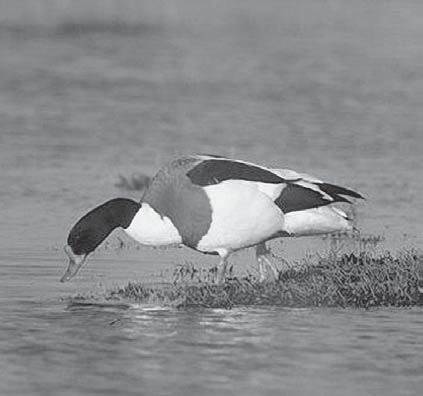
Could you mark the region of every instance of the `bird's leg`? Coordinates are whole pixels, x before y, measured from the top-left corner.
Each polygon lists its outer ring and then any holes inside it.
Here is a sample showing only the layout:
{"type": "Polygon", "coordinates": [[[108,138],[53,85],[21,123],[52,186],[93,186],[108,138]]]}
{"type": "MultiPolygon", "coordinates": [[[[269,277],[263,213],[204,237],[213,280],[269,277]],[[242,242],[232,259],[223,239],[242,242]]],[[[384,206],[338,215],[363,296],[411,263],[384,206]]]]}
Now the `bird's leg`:
{"type": "Polygon", "coordinates": [[[217,273],[217,284],[221,284],[225,282],[226,273],[228,262],[228,257],[229,253],[225,251],[226,252],[219,252],[221,259],[220,263],[218,264],[217,273]]]}
{"type": "Polygon", "coordinates": [[[257,259],[259,272],[259,281],[263,283],[266,278],[266,274],[265,265],[263,261],[263,257],[257,255],[257,259]]]}
{"type": "Polygon", "coordinates": [[[264,259],[265,257],[266,252],[268,251],[266,246],[264,242],[257,245],[256,246],[256,258],[258,263],[259,275],[259,280],[260,282],[264,282],[266,278],[266,263],[264,259]]]}
{"type": "Polygon", "coordinates": [[[269,258],[271,254],[270,250],[266,246],[265,242],[256,245],[256,256],[259,267],[260,279],[261,282],[266,279],[265,268],[266,264],[272,272],[275,280],[279,279],[279,271],[277,267],[269,258]]]}

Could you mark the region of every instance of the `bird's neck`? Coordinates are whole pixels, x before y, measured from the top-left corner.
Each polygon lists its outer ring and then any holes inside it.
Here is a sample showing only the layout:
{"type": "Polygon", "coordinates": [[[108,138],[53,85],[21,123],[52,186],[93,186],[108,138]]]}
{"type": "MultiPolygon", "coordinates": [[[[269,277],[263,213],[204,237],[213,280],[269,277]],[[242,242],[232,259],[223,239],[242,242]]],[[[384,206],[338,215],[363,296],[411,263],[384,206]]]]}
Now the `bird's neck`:
{"type": "Polygon", "coordinates": [[[120,227],[125,228],[129,226],[140,207],[138,203],[129,199],[123,198],[116,198],[106,202],[90,211],[85,215],[74,225],[69,234],[67,242],[73,248],[73,253],[77,255],[84,254],[88,254],[95,250],[107,237],[114,229],[120,227]]]}
{"type": "Polygon", "coordinates": [[[115,198],[98,207],[94,210],[97,218],[102,218],[104,223],[108,224],[110,228],[115,228],[120,227],[125,228],[129,226],[129,225],[140,208],[140,204],[130,199],[124,198],[115,198]]]}

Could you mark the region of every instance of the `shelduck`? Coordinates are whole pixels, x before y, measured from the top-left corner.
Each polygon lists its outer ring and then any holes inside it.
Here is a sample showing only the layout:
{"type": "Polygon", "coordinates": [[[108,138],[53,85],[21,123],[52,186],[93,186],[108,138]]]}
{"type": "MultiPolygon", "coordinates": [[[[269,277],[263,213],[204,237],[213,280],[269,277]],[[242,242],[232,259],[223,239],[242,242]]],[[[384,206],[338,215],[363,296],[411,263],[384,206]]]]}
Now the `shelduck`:
{"type": "Polygon", "coordinates": [[[311,176],[286,169],[272,169],[245,161],[210,155],[192,155],[179,158],[163,166],[156,174],[139,202],[124,198],[116,198],[106,202],[87,213],[74,225],[69,234],[65,251],[69,258],[69,266],[60,281],[67,281],[76,275],[88,256],[103,242],[114,229],[120,227],[131,237],[141,244],[155,246],[182,244],[200,252],[219,255],[221,259],[218,272],[218,282],[224,281],[228,258],[232,252],[256,245],[256,254],[262,280],[267,266],[275,272],[265,242],[278,237],[314,235],[352,229],[351,221],[342,210],[328,205],[338,202],[352,203],[346,197],[363,198],[361,194],[346,188],[327,183],[311,176]]]}

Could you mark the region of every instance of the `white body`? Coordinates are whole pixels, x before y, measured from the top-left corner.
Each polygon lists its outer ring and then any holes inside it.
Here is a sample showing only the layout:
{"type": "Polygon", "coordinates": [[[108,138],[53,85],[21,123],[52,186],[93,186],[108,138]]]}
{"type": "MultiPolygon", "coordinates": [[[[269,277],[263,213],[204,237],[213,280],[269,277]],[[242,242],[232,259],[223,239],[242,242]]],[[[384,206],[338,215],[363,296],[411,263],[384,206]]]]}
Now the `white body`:
{"type": "Polygon", "coordinates": [[[209,198],[212,209],[212,221],[209,231],[198,243],[197,249],[201,251],[217,251],[221,249],[232,251],[256,244],[283,230],[284,220],[283,214],[270,198],[256,187],[254,182],[230,180],[215,185],[211,185],[204,188],[209,198]]]}
{"type": "Polygon", "coordinates": [[[164,245],[179,244],[183,242],[178,231],[169,218],[165,216],[160,216],[148,203],[143,203],[140,209],[137,213],[128,227],[124,230],[127,234],[138,242],[145,245],[159,246],[164,245]]]}

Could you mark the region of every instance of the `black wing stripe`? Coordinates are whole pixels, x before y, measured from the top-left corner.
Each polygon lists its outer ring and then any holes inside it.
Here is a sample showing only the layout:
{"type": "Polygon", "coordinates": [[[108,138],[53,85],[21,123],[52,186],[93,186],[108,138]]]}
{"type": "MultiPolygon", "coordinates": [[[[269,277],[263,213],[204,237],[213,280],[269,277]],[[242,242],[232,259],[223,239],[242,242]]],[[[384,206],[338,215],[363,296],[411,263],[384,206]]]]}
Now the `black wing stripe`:
{"type": "Polygon", "coordinates": [[[360,194],[352,190],[339,186],[327,183],[316,183],[314,184],[318,185],[321,190],[329,195],[334,197],[336,196],[343,195],[350,196],[356,198],[364,199],[364,197],[360,194]]]}
{"type": "Polygon", "coordinates": [[[293,184],[288,184],[282,191],[279,197],[275,201],[276,205],[285,213],[304,210],[326,205],[335,202],[326,198],[320,193],[311,189],[299,185],[293,184]]]}
{"type": "Polygon", "coordinates": [[[268,170],[249,164],[227,160],[214,160],[212,159],[203,161],[188,172],[187,175],[190,178],[192,183],[201,186],[205,186],[217,184],[224,181],[233,179],[238,180],[243,180],[275,184],[284,183],[285,179],[268,170]]]}

